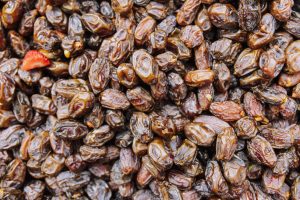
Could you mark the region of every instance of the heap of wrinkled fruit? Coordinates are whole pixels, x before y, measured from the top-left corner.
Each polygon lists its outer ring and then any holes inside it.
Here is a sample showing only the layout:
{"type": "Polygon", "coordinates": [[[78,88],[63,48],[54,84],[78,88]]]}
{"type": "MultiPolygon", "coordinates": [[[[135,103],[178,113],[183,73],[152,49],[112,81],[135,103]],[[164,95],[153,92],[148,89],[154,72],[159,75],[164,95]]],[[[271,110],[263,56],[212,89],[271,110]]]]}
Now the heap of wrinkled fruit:
{"type": "Polygon", "coordinates": [[[233,199],[248,200],[300,200],[300,128],[299,124],[300,92],[300,0],[293,0],[146,0],[33,0],[1,0],[0,53],[0,199],[11,200],[63,200],[67,199],[92,200],[201,200],[233,199]]]}

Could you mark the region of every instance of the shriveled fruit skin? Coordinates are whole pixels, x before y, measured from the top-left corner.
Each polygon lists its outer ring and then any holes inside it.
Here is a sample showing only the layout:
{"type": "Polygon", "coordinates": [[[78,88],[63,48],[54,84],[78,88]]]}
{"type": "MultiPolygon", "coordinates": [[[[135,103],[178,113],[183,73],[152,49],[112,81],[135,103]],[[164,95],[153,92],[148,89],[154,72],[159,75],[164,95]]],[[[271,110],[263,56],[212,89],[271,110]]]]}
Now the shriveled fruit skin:
{"type": "Polygon", "coordinates": [[[247,147],[250,157],[252,158],[256,161],[267,166],[272,167],[274,166],[277,160],[277,157],[270,143],[264,138],[260,136],[256,136],[249,141],[248,140],[247,147]]]}
{"type": "Polygon", "coordinates": [[[64,200],[69,199],[88,200],[176,200],[222,199],[259,200],[300,200],[300,127],[299,123],[300,99],[300,0],[110,0],[0,0],[0,199],[11,200],[64,200]]]}
{"type": "Polygon", "coordinates": [[[211,113],[223,120],[226,121],[230,122],[231,121],[236,121],[245,116],[245,113],[241,105],[238,104],[232,101],[226,101],[222,102],[214,102],[210,105],[210,109],[209,109],[211,113]]]}

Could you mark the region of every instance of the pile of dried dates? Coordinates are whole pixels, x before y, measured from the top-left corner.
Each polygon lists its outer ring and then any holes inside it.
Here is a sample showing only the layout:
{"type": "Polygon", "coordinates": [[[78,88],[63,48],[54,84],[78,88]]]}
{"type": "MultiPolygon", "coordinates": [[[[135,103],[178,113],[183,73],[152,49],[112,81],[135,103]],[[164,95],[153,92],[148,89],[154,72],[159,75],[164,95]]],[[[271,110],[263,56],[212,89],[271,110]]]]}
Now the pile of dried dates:
{"type": "Polygon", "coordinates": [[[300,0],[0,0],[0,200],[235,200],[300,200],[300,0]]]}

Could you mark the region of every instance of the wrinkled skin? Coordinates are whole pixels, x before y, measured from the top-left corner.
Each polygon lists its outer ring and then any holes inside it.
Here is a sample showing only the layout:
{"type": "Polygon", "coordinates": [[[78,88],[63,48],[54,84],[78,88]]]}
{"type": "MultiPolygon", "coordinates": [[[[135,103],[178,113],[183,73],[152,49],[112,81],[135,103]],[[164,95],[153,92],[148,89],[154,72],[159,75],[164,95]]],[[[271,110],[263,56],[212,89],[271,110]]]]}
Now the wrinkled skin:
{"type": "Polygon", "coordinates": [[[205,178],[207,183],[213,192],[221,195],[227,193],[228,191],[228,186],[221,172],[221,169],[217,161],[210,161],[207,166],[205,173],[205,178]]]}
{"type": "Polygon", "coordinates": [[[218,200],[222,199],[259,200],[300,200],[300,129],[299,120],[300,86],[300,0],[156,0],[0,0],[0,199],[9,200],[110,200],[218,200]]]}
{"type": "Polygon", "coordinates": [[[197,11],[198,11],[201,1],[193,0],[187,0],[189,1],[185,1],[184,3],[177,14],[176,19],[178,24],[183,26],[186,25],[191,24],[191,22],[195,19],[197,11]]]}
{"type": "Polygon", "coordinates": [[[228,129],[223,129],[223,131],[219,134],[218,134],[216,142],[216,159],[219,160],[229,160],[232,158],[235,151],[237,147],[237,137],[235,134],[233,129],[231,128],[226,128],[228,129]]]}
{"type": "Polygon", "coordinates": [[[241,0],[239,3],[238,13],[239,17],[239,24],[242,29],[246,31],[253,31],[257,26],[261,17],[261,13],[260,6],[261,8],[260,2],[252,0],[241,0]]]}
{"type": "Polygon", "coordinates": [[[252,33],[248,35],[248,45],[253,49],[257,49],[265,45],[271,41],[273,37],[273,35],[275,31],[276,22],[275,18],[270,14],[268,13],[264,15],[263,15],[257,29],[252,33]]]}
{"type": "Polygon", "coordinates": [[[260,163],[271,167],[274,166],[276,161],[277,161],[277,157],[269,142],[264,138],[260,136],[256,136],[249,141],[247,147],[251,157],[255,160],[260,163]]]}

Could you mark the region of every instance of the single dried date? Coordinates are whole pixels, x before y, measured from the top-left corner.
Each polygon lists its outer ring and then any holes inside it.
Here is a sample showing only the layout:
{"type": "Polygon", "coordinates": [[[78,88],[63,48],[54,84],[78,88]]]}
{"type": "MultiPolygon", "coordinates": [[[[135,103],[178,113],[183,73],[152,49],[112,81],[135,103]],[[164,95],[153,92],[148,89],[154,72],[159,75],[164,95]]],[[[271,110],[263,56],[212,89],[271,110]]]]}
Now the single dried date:
{"type": "Polygon", "coordinates": [[[225,121],[236,121],[245,116],[245,113],[242,107],[238,104],[232,101],[225,101],[223,102],[214,102],[210,105],[210,109],[209,109],[211,113],[225,121]]]}

